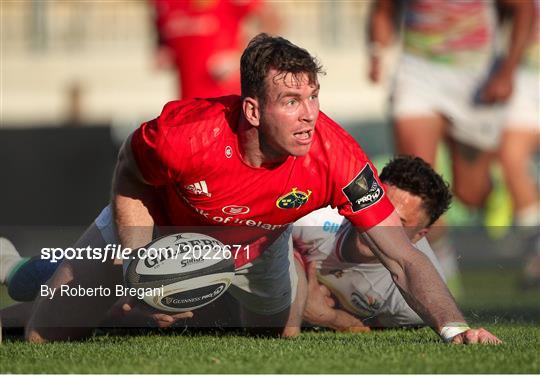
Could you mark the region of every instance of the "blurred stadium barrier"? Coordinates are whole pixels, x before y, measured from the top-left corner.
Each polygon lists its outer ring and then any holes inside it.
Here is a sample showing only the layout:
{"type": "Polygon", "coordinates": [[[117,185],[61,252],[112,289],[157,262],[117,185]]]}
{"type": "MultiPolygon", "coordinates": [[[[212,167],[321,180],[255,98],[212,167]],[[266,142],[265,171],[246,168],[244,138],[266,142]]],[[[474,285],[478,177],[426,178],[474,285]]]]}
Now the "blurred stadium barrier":
{"type": "MultiPolygon", "coordinates": [[[[70,116],[73,88],[79,92],[80,115],[83,122],[127,122],[123,119],[149,118],[159,113],[163,104],[174,98],[175,81],[171,72],[157,71],[153,67],[154,32],[150,10],[146,1],[130,0],[63,1],[22,0],[24,1],[1,1],[2,90],[4,94],[3,113],[4,122],[13,126],[32,126],[39,124],[59,125],[70,116]],[[32,111],[28,111],[28,103],[32,103],[32,111]]],[[[282,35],[306,48],[319,57],[327,69],[328,75],[323,78],[321,98],[324,110],[338,120],[360,122],[382,121],[384,112],[386,89],[367,83],[365,61],[365,24],[370,1],[334,2],[287,1],[272,3],[282,18],[282,35]]]]}

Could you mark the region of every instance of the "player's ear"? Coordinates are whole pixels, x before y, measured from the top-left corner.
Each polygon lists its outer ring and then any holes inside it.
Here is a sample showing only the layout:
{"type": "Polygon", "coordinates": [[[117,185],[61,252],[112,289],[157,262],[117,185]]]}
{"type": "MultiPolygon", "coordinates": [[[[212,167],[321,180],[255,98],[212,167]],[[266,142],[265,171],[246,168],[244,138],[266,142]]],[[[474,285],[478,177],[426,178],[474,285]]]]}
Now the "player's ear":
{"type": "Polygon", "coordinates": [[[243,100],[242,107],[244,115],[247,121],[253,126],[260,126],[260,115],[259,104],[257,100],[251,97],[245,97],[243,100]]]}

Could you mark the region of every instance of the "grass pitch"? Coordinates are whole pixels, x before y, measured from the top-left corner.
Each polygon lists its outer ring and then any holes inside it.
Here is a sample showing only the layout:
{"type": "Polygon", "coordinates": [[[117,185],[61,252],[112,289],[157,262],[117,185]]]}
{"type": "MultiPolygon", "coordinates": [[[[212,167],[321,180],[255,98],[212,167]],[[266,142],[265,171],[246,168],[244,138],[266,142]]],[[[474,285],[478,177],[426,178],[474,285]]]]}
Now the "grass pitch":
{"type": "Polygon", "coordinates": [[[453,346],[441,344],[435,335],[428,329],[417,331],[395,330],[358,335],[310,332],[294,340],[261,339],[232,335],[219,336],[205,335],[161,335],[125,336],[101,336],[82,343],[66,343],[42,345],[30,345],[20,342],[6,342],[0,350],[0,370],[4,373],[173,373],[517,373],[538,373],[540,369],[540,360],[537,353],[539,347],[540,329],[536,327],[503,325],[492,329],[505,340],[505,344],[497,347],[475,346],[453,346]]]}
{"type": "Polygon", "coordinates": [[[484,326],[505,341],[501,346],[459,346],[443,344],[430,329],[374,331],[366,334],[345,334],[322,331],[305,332],[296,340],[283,340],[263,338],[252,338],[232,333],[203,334],[171,332],[138,332],[133,335],[101,333],[84,342],[30,345],[15,337],[8,337],[0,347],[0,372],[5,373],[534,373],[540,373],[540,298],[539,290],[524,293],[516,288],[517,271],[509,270],[475,270],[464,274],[464,286],[467,293],[460,303],[472,324],[484,326]]]}

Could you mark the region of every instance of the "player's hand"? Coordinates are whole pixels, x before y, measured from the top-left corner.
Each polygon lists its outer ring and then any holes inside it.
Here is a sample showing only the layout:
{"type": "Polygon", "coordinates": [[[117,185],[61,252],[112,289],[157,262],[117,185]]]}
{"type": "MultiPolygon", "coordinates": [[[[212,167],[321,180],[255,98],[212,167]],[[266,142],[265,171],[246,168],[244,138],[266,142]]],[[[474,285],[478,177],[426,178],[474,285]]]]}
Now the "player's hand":
{"type": "Polygon", "coordinates": [[[126,297],[118,300],[114,308],[114,313],[120,317],[124,317],[128,315],[136,315],[153,324],[160,328],[166,328],[171,326],[180,320],[193,317],[193,313],[192,311],[177,313],[171,313],[159,311],[145,304],[142,304],[139,300],[132,297],[126,297]]]}
{"type": "Polygon", "coordinates": [[[480,96],[482,102],[490,104],[506,102],[511,96],[513,91],[513,73],[506,70],[501,70],[494,73],[489,79],[486,84],[481,91],[480,96]]]}
{"type": "Polygon", "coordinates": [[[372,83],[379,83],[381,80],[381,66],[380,57],[376,56],[372,56],[370,57],[369,68],[368,77],[372,83]]]}
{"type": "Polygon", "coordinates": [[[331,291],[324,285],[320,284],[319,283],[319,288],[321,293],[324,297],[324,299],[326,303],[329,307],[334,308],[336,304],[335,300],[333,299],[331,291]]]}
{"type": "Polygon", "coordinates": [[[494,335],[488,331],[482,328],[477,329],[470,329],[453,337],[451,343],[456,344],[490,344],[497,345],[503,342],[494,335]]]}
{"type": "Polygon", "coordinates": [[[160,70],[168,70],[174,68],[174,56],[172,51],[169,47],[161,46],[155,52],[154,60],[153,64],[155,69],[160,70]]]}
{"type": "Polygon", "coordinates": [[[370,328],[366,326],[358,319],[347,312],[340,309],[335,309],[336,302],[332,297],[331,291],[325,286],[318,283],[316,263],[312,261],[308,266],[307,272],[308,288],[308,296],[304,313],[304,319],[316,325],[328,327],[340,332],[355,333],[362,333],[369,332],[370,328]]]}
{"type": "Polygon", "coordinates": [[[335,303],[330,296],[330,292],[326,287],[319,284],[317,279],[316,262],[312,262],[308,264],[307,272],[308,296],[304,312],[304,318],[312,324],[324,326],[330,326],[335,319],[336,313],[333,307],[335,303]]]}
{"type": "Polygon", "coordinates": [[[230,80],[234,78],[239,77],[239,68],[240,53],[235,50],[226,50],[214,53],[208,60],[207,65],[207,69],[213,79],[219,82],[222,82],[230,80]]]}

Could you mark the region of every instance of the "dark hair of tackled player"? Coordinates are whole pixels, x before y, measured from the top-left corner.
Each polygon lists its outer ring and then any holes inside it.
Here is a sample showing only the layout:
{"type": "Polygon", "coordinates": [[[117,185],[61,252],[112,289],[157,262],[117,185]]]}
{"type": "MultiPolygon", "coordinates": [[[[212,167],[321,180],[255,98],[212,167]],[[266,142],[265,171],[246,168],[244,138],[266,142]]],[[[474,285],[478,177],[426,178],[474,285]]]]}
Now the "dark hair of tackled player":
{"type": "Polygon", "coordinates": [[[257,98],[263,108],[266,98],[267,87],[266,86],[266,78],[269,71],[274,69],[281,73],[291,73],[296,79],[299,74],[307,74],[310,85],[317,83],[317,74],[326,74],[318,61],[310,55],[308,51],[295,45],[283,38],[269,36],[263,32],[252,39],[243,53],[241,57],[241,94],[243,98],[248,97],[257,98]]]}
{"type": "Polygon", "coordinates": [[[408,192],[421,198],[425,210],[429,217],[429,222],[428,226],[430,226],[450,207],[452,196],[448,185],[439,174],[436,173],[425,161],[418,157],[406,156],[398,156],[389,162],[381,171],[380,178],[383,183],[391,185],[408,192]]]}

